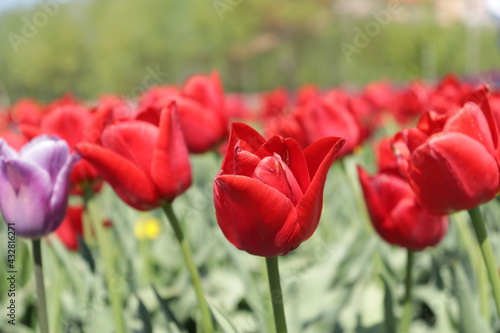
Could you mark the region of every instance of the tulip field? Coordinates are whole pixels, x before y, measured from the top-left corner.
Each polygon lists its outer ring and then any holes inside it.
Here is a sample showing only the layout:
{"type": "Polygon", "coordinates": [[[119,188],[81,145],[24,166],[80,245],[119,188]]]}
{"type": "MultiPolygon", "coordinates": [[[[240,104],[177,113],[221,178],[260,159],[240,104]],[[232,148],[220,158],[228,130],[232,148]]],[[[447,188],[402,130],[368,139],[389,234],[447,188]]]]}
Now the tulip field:
{"type": "Polygon", "coordinates": [[[0,243],[2,258],[0,285],[0,333],[78,333],[278,332],[313,333],[500,332],[500,200],[500,92],[493,87],[450,75],[435,83],[417,81],[400,84],[380,80],[359,88],[337,86],[326,90],[308,84],[293,92],[279,87],[271,91],[244,94],[225,91],[218,72],[198,74],[179,84],[150,87],[134,100],[107,94],[95,101],[82,101],[69,94],[47,103],[24,98],[0,110],[0,214],[0,243]]]}

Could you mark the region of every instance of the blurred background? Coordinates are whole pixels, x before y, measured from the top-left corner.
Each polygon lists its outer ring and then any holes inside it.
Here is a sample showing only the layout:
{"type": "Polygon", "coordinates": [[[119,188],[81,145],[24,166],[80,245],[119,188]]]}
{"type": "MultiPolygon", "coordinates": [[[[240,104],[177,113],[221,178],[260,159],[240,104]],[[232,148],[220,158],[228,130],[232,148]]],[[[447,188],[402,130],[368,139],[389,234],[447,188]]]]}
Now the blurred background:
{"type": "Polygon", "coordinates": [[[105,93],[114,93],[133,98],[151,86],[166,83],[181,83],[192,74],[219,69],[226,91],[257,92],[282,86],[293,89],[309,82],[325,88],[339,85],[357,87],[375,80],[388,79],[398,84],[418,77],[433,82],[452,71],[462,78],[474,78],[491,84],[495,68],[499,68],[498,27],[488,13],[484,0],[387,1],[383,0],[316,0],[295,2],[283,0],[198,0],[184,1],[154,0],[132,1],[97,0],[1,0],[0,5],[0,90],[0,105],[10,104],[23,97],[32,97],[47,101],[69,92],[82,99],[91,100],[105,93]]]}

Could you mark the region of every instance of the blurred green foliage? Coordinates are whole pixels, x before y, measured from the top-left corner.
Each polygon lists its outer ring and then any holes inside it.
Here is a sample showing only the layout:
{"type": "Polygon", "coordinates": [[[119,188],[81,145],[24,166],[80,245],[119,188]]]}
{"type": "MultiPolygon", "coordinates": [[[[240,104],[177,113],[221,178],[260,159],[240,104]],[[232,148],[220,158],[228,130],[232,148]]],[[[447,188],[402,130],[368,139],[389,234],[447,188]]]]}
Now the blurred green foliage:
{"type": "MultiPolygon", "coordinates": [[[[96,0],[44,0],[48,7],[40,5],[9,11],[0,15],[0,67],[0,91],[5,90],[11,102],[25,96],[34,97],[47,101],[70,91],[81,98],[92,99],[104,93],[117,93],[132,98],[152,84],[181,82],[194,73],[219,70],[227,90],[249,92],[271,89],[282,85],[293,89],[305,83],[315,83],[323,87],[345,84],[358,85],[385,78],[401,81],[418,78],[431,80],[452,72],[462,75],[494,68],[499,60],[494,27],[478,27],[469,29],[459,24],[445,27],[435,22],[429,6],[406,6],[363,48],[348,61],[341,50],[341,42],[353,44],[357,28],[363,31],[373,16],[361,20],[335,10],[335,1],[318,0],[303,2],[253,0],[249,1],[229,0],[201,0],[183,1],[161,0],[128,1],[96,0]],[[144,84],[145,78],[152,69],[164,73],[144,84]]],[[[379,10],[386,8],[387,2],[381,2],[379,10]]]]}

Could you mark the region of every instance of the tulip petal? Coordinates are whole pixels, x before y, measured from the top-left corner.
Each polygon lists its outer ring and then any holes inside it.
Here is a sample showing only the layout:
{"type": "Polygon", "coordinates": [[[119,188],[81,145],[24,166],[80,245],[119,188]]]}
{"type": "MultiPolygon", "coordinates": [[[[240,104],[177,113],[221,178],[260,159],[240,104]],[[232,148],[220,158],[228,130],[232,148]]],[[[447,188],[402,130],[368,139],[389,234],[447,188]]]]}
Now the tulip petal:
{"type": "Polygon", "coordinates": [[[153,183],[147,175],[134,163],[122,156],[112,151],[90,143],[81,143],[77,145],[76,150],[80,155],[91,163],[99,172],[102,176],[113,188],[116,192],[126,203],[135,208],[141,210],[148,210],[158,206],[158,194],[153,183]]]}
{"type": "Polygon", "coordinates": [[[12,160],[0,161],[0,209],[6,222],[15,224],[16,233],[22,237],[35,238],[39,238],[48,232],[46,222],[47,222],[48,208],[52,186],[50,176],[45,170],[29,162],[22,161],[17,159],[10,159],[12,160]]]}
{"type": "Polygon", "coordinates": [[[414,128],[405,129],[401,132],[401,136],[405,143],[408,148],[408,151],[407,156],[408,156],[416,149],[427,141],[429,137],[426,133],[422,132],[419,128],[413,127],[414,128]]]}
{"type": "Polygon", "coordinates": [[[231,131],[226,155],[222,163],[222,174],[234,174],[234,155],[235,153],[234,148],[239,141],[239,146],[242,150],[246,150],[254,154],[266,141],[260,134],[251,127],[243,123],[233,123],[231,131]]]}
{"type": "Polygon", "coordinates": [[[257,156],[253,154],[248,151],[240,149],[238,143],[235,148],[234,159],[234,173],[238,175],[250,177],[261,160],[257,156]]]}
{"type": "Polygon", "coordinates": [[[179,112],[179,116],[180,122],[189,150],[194,153],[202,153],[207,151],[220,141],[222,140],[223,136],[227,134],[226,122],[221,120],[219,116],[211,109],[194,100],[183,97],[177,97],[176,101],[179,112]]]}
{"type": "Polygon", "coordinates": [[[50,210],[51,214],[49,219],[50,223],[47,230],[51,232],[55,230],[59,226],[63,219],[65,215],[68,202],[69,189],[70,173],[73,167],[81,158],[78,154],[73,153],[69,157],[57,175],[57,177],[54,182],[52,195],[50,201],[50,210]]]}
{"type": "Polygon", "coordinates": [[[191,77],[185,84],[182,90],[182,94],[199,102],[203,105],[212,109],[222,116],[224,113],[224,100],[223,98],[224,94],[220,78],[217,71],[213,71],[209,77],[198,75],[191,77]]]}
{"type": "Polygon", "coordinates": [[[392,210],[390,219],[394,229],[393,233],[397,236],[392,244],[398,245],[415,251],[422,250],[427,247],[437,245],[446,233],[448,225],[448,216],[434,216],[430,215],[413,199],[407,198],[401,200],[396,207],[392,210]]]}
{"type": "Polygon", "coordinates": [[[180,194],[184,192],[190,186],[192,181],[189,154],[180,124],[177,108],[175,104],[171,104],[168,108],[164,109],[161,114],[158,139],[155,145],[151,167],[151,174],[153,181],[163,196],[171,201],[180,194]]]}
{"type": "Polygon", "coordinates": [[[160,116],[161,110],[154,108],[147,108],[140,111],[135,118],[135,120],[138,120],[150,123],[154,125],[158,126],[160,122],[160,116]]]}
{"type": "Polygon", "coordinates": [[[448,119],[448,120],[442,131],[445,132],[455,132],[464,134],[476,140],[486,147],[486,149],[494,156],[496,148],[490,130],[488,122],[481,109],[475,103],[467,103],[465,106],[448,119]]]}
{"type": "Polygon", "coordinates": [[[360,167],[358,167],[358,173],[366,204],[370,219],[375,230],[380,234],[383,239],[392,244],[403,245],[398,242],[398,235],[395,223],[398,223],[398,218],[391,215],[396,206],[403,200],[410,199],[415,201],[415,196],[409,184],[401,177],[390,174],[382,173],[371,177],[360,167]]]}
{"type": "Polygon", "coordinates": [[[342,147],[346,140],[345,138],[329,137],[317,141],[309,146],[304,151],[304,155],[308,164],[309,171],[312,176],[311,182],[303,197],[297,205],[298,221],[304,234],[303,240],[308,239],[317,227],[321,213],[323,197],[323,191],[328,171],[334,160],[337,154],[342,147]]]}
{"type": "Polygon", "coordinates": [[[30,140],[42,134],[42,132],[39,126],[37,126],[30,124],[19,124],[18,127],[21,133],[25,136],[30,140]]]}
{"type": "Polygon", "coordinates": [[[18,152],[11,147],[3,138],[0,138],[0,157],[2,157],[6,159],[16,158],[20,157],[19,156],[18,152]]]}
{"type": "Polygon", "coordinates": [[[334,137],[328,137],[319,140],[308,146],[303,152],[308,168],[311,179],[315,176],[317,171],[324,162],[326,157],[329,156],[332,160],[328,168],[329,168],[336,154],[342,147],[347,140],[346,138],[334,137]]]}
{"type": "Polygon", "coordinates": [[[291,171],[301,188],[303,193],[305,193],[309,185],[311,180],[306,162],[304,156],[303,152],[298,142],[290,138],[284,139],[284,143],[286,147],[286,156],[284,156],[284,161],[289,167],[291,171]]]}
{"type": "Polygon", "coordinates": [[[474,91],[471,95],[466,98],[466,101],[470,101],[475,103],[479,105],[488,123],[493,142],[497,145],[499,138],[499,128],[500,124],[498,124],[494,115],[491,108],[488,96],[488,88],[485,84],[474,91]]]}
{"type": "Polygon", "coordinates": [[[278,136],[274,136],[264,143],[255,153],[255,155],[262,159],[265,157],[272,156],[276,153],[282,157],[284,157],[285,156],[286,148],[282,138],[278,136]]]}
{"type": "Polygon", "coordinates": [[[496,195],[500,177],[497,163],[495,159],[481,143],[461,133],[444,133],[433,136],[428,142],[417,149],[412,155],[409,180],[420,202],[432,215],[444,215],[461,210],[470,209],[490,200],[496,195]]]}
{"type": "Polygon", "coordinates": [[[91,114],[83,107],[75,105],[70,105],[68,106],[63,106],[55,109],[43,117],[41,126],[44,132],[45,133],[58,136],[66,141],[71,148],[74,148],[77,144],[85,139],[87,128],[89,128],[91,120],[91,114]]]}
{"type": "Polygon", "coordinates": [[[246,251],[250,254],[267,257],[271,257],[284,254],[297,247],[302,242],[302,236],[297,229],[293,236],[288,237],[289,243],[277,242],[277,238],[284,228],[294,227],[297,223],[297,213],[290,200],[274,188],[268,186],[255,179],[241,176],[229,175],[223,175],[215,178],[214,199],[218,223],[227,239],[237,247],[246,251]]]}
{"type": "Polygon", "coordinates": [[[425,113],[421,116],[417,125],[418,129],[428,136],[436,133],[441,132],[448,118],[448,114],[440,114],[433,111],[430,111],[425,113]]]}
{"type": "Polygon", "coordinates": [[[155,146],[159,135],[158,127],[146,122],[138,121],[130,121],[115,124],[107,127],[102,134],[102,141],[103,147],[107,148],[122,156],[128,160],[134,163],[147,175],[149,175],[153,156],[151,148],[155,146]]]}
{"type": "Polygon", "coordinates": [[[22,159],[30,162],[40,167],[48,172],[51,178],[52,182],[54,182],[57,175],[68,159],[69,151],[67,143],[63,140],[56,139],[48,136],[41,136],[32,140],[26,145],[22,149],[20,153],[22,159]]]}
{"type": "Polygon", "coordinates": [[[259,180],[265,184],[275,188],[291,200],[294,205],[303,197],[303,193],[300,187],[292,173],[286,164],[281,159],[280,155],[276,154],[272,157],[268,156],[263,159],[256,168],[252,177],[259,180]]]}

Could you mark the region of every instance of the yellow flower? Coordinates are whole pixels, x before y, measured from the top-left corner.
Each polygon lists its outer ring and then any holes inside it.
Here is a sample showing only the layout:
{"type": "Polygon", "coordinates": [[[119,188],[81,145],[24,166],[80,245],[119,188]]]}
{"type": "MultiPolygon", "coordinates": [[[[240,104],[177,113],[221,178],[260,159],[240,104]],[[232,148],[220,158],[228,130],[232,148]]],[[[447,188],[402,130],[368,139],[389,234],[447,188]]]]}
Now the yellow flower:
{"type": "Polygon", "coordinates": [[[161,231],[161,226],[160,221],[154,218],[150,217],[145,219],[140,220],[135,224],[134,231],[135,237],[140,240],[149,239],[156,239],[161,231]]]}

